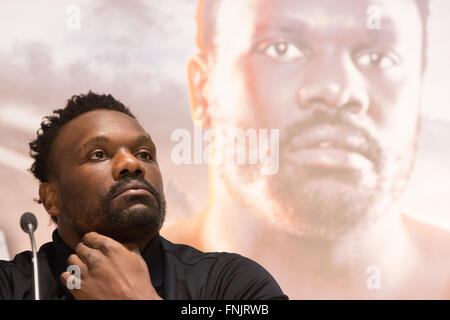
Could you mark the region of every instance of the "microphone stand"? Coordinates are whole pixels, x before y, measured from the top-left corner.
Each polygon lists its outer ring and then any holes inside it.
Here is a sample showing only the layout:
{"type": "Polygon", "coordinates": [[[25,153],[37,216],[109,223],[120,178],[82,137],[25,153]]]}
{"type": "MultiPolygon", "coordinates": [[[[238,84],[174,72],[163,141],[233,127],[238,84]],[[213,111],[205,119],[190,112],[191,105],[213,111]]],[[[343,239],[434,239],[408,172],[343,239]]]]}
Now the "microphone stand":
{"type": "Polygon", "coordinates": [[[34,290],[35,300],[40,300],[39,287],[38,265],[37,253],[34,235],[34,232],[32,223],[28,223],[27,226],[27,232],[29,235],[31,243],[32,249],[33,274],[34,282],[34,290]]]}

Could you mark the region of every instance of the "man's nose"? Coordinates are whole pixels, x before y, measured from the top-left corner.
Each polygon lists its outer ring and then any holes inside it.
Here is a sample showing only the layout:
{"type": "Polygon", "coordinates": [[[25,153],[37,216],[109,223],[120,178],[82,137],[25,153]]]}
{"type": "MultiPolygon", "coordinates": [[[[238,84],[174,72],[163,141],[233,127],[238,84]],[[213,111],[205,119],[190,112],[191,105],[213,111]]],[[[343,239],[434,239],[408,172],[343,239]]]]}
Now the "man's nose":
{"type": "Polygon", "coordinates": [[[113,161],[113,178],[117,181],[128,175],[145,175],[145,170],[140,161],[131,153],[127,150],[120,150],[115,154],[113,161]]]}
{"type": "Polygon", "coordinates": [[[345,110],[357,114],[362,114],[366,113],[369,106],[369,98],[365,84],[364,79],[350,57],[326,57],[321,59],[316,60],[315,66],[311,66],[311,71],[305,77],[298,91],[298,100],[299,106],[303,109],[307,109],[320,108],[329,110],[334,109],[345,110]]]}

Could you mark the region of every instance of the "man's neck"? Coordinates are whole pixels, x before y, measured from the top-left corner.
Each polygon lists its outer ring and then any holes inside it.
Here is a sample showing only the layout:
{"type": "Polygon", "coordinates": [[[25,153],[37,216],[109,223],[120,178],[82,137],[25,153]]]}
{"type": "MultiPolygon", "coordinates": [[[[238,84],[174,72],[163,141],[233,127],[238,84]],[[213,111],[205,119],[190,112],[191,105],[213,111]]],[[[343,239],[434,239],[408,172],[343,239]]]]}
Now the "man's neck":
{"type": "Polygon", "coordinates": [[[384,273],[384,284],[395,286],[395,282],[402,281],[405,269],[412,260],[413,255],[410,249],[408,236],[403,227],[401,214],[396,205],[386,212],[380,220],[366,228],[352,231],[345,235],[336,239],[327,239],[302,235],[298,235],[282,230],[271,223],[259,217],[257,212],[234,197],[230,196],[222,183],[215,183],[213,191],[221,197],[214,197],[209,209],[204,215],[203,236],[204,250],[220,250],[239,253],[249,257],[267,267],[272,274],[285,274],[285,279],[279,279],[280,283],[289,283],[288,278],[301,280],[307,279],[312,281],[316,278],[331,283],[335,280],[351,286],[364,280],[364,286],[371,266],[378,268],[384,273]]]}
{"type": "MultiPolygon", "coordinates": [[[[58,233],[60,237],[66,245],[75,251],[75,248],[82,240],[83,235],[78,234],[76,231],[71,228],[68,227],[64,224],[59,224],[58,227],[58,233]]],[[[143,250],[151,240],[154,237],[150,236],[133,243],[138,247],[138,248],[141,253],[143,250]]]]}

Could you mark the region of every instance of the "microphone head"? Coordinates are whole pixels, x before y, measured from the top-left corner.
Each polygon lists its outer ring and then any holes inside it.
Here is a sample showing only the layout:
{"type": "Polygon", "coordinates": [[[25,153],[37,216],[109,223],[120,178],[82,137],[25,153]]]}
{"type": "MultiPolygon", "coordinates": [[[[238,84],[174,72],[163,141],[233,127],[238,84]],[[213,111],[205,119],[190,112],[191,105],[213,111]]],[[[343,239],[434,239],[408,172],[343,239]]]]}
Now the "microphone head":
{"type": "Polygon", "coordinates": [[[33,225],[32,226],[32,232],[34,232],[37,228],[37,220],[34,214],[29,212],[27,212],[23,214],[20,220],[20,224],[23,231],[27,233],[29,232],[28,225],[29,224],[33,225]]]}

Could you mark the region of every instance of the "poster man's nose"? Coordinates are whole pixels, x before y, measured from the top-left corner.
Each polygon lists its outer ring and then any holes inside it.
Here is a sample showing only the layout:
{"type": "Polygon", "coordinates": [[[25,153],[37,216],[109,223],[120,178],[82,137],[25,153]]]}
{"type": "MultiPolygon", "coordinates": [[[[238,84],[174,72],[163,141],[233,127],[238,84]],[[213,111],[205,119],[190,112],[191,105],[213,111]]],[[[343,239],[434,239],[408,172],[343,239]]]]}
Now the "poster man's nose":
{"type": "Polygon", "coordinates": [[[297,96],[299,107],[305,109],[315,108],[330,109],[344,109],[349,112],[361,114],[366,112],[369,106],[369,98],[365,86],[364,79],[352,61],[348,61],[344,58],[334,59],[329,58],[317,60],[318,68],[311,68],[311,75],[306,75],[298,91],[297,96]]]}

